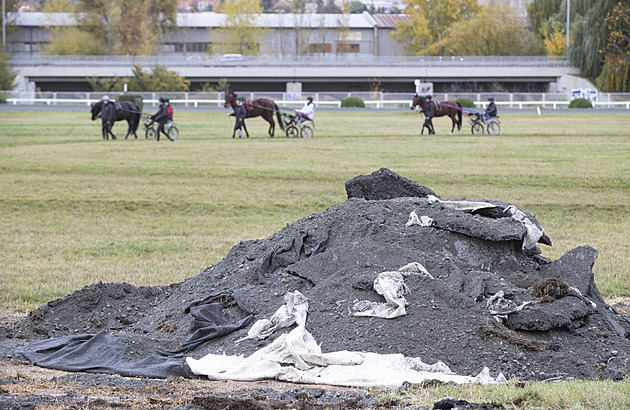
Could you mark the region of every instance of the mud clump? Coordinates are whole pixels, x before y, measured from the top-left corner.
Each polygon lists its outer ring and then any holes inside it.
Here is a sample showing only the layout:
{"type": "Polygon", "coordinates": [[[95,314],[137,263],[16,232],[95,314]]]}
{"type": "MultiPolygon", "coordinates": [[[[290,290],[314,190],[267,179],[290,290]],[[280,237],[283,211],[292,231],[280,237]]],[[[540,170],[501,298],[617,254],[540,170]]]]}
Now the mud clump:
{"type": "MultiPolygon", "coordinates": [[[[200,358],[208,354],[249,355],[291,329],[277,332],[265,340],[242,340],[254,319],[270,318],[283,303],[284,294],[298,290],[309,299],[307,327],[324,352],[347,350],[420,357],[426,363],[444,362],[454,373],[474,376],[487,366],[492,373],[529,380],[585,378],[621,378],[627,373],[630,357],[630,321],[602,300],[595,284],[592,270],[598,251],[588,246],[580,246],[554,261],[545,258],[537,245],[551,243],[535,216],[508,203],[494,200],[442,200],[430,189],[414,183],[384,168],[369,176],[361,176],[346,182],[349,200],[295,222],[267,238],[242,242],[234,246],[222,261],[187,280],[167,286],[137,287],[122,283],[96,283],[40,307],[18,323],[0,330],[0,359],[22,360],[14,349],[39,340],[102,332],[115,334],[125,345],[124,361],[143,360],[159,351],[177,351],[196,332],[205,337],[212,331],[199,322],[190,306],[202,306],[211,300],[219,306],[210,316],[240,325],[170,357],[184,365],[185,356],[200,358]],[[352,307],[356,301],[383,302],[373,285],[380,272],[394,271],[413,262],[421,264],[430,275],[411,275],[405,278],[406,315],[390,320],[374,317],[357,317],[352,307]]],[[[266,403],[248,402],[242,408],[265,408],[266,403]]]]}

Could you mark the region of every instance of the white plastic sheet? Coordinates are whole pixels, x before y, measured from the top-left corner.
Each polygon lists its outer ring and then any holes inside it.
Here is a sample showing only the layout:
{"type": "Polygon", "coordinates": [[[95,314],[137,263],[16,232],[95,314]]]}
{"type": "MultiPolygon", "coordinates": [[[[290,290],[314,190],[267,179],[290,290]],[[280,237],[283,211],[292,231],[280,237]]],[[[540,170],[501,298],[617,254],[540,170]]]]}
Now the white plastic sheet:
{"type": "Polygon", "coordinates": [[[400,386],[403,382],[420,383],[425,380],[439,380],[444,382],[496,384],[506,381],[502,374],[495,378],[491,377],[486,367],[476,376],[463,376],[453,373],[442,361],[432,365],[424,364],[420,358],[408,358],[400,354],[383,354],[345,351],[323,353],[310,333],[303,326],[299,326],[287,334],[282,335],[272,343],[247,357],[210,354],[198,360],[188,357],[186,361],[192,372],[198,375],[204,375],[213,380],[254,381],[268,379],[274,379],[290,382],[359,387],[380,386],[400,386]]]}

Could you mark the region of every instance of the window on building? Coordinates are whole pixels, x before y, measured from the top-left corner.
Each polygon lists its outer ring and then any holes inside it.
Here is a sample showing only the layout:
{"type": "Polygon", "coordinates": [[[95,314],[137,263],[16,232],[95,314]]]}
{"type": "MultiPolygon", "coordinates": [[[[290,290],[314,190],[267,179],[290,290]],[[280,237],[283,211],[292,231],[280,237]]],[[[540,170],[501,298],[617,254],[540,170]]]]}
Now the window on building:
{"type": "Polygon", "coordinates": [[[206,52],[207,43],[176,43],[174,44],[175,48],[175,52],[185,52],[202,53],[206,52]]]}
{"type": "Polygon", "coordinates": [[[360,51],[360,46],[359,44],[347,43],[337,43],[337,52],[340,53],[359,53],[360,51]]]}
{"type": "Polygon", "coordinates": [[[320,44],[314,43],[316,44],[310,44],[309,47],[309,51],[312,53],[330,53],[331,51],[331,44],[329,43],[318,43],[320,44]]]}

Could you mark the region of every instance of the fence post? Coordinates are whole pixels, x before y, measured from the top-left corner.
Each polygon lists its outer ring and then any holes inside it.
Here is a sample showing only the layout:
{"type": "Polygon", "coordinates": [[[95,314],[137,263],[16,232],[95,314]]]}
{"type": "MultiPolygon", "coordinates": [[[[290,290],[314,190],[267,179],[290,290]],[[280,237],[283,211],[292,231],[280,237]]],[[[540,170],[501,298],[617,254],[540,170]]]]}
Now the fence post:
{"type": "Polygon", "coordinates": [[[190,93],[186,92],[184,93],[185,99],[185,107],[188,107],[189,94],[190,93]]]}

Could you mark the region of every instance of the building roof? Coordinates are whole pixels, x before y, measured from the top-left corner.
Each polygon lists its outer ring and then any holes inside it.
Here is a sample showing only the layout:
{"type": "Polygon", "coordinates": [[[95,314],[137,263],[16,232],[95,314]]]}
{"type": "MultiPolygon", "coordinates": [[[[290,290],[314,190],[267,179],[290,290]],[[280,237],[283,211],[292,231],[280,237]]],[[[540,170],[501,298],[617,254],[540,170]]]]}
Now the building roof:
{"type": "MultiPolygon", "coordinates": [[[[408,21],[408,17],[403,14],[394,15],[386,14],[370,14],[366,12],[360,14],[261,14],[256,17],[256,26],[270,28],[291,28],[295,27],[312,28],[329,28],[333,29],[342,26],[355,29],[379,27],[394,27],[395,22],[402,20],[408,21]]],[[[19,26],[68,26],[77,25],[75,15],[71,13],[49,13],[35,12],[19,13],[10,13],[8,20],[12,21],[19,26]]],[[[176,13],[177,26],[181,28],[203,28],[220,27],[225,19],[225,15],[221,13],[209,12],[199,13],[176,13]]]]}
{"type": "Polygon", "coordinates": [[[405,14],[372,14],[371,17],[376,21],[376,26],[380,27],[384,27],[391,28],[395,27],[396,23],[400,21],[409,22],[409,16],[405,14]]]}

